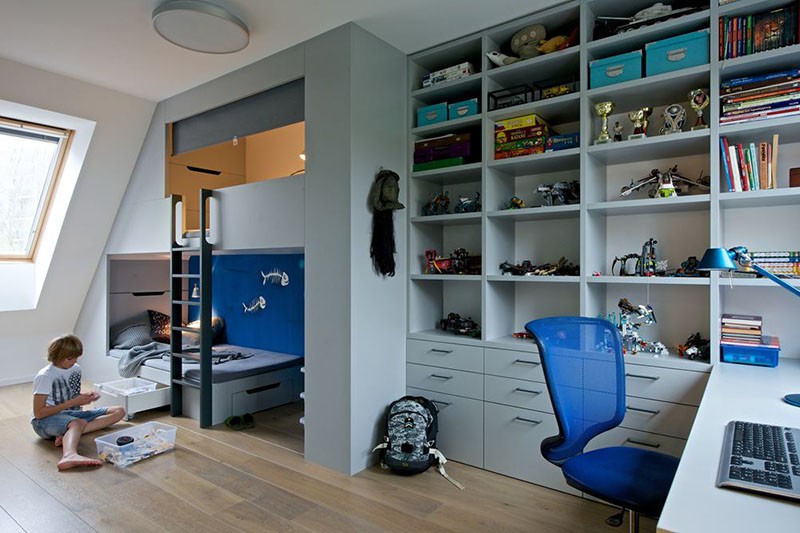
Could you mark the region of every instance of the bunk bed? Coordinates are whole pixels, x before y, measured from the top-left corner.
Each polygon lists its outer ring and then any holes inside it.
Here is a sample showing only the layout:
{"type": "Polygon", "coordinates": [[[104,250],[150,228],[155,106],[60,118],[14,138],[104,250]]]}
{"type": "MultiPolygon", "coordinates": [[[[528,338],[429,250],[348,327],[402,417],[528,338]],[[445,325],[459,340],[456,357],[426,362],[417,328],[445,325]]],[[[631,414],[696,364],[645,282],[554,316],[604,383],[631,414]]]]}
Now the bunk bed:
{"type": "MultiPolygon", "coordinates": [[[[110,322],[111,326],[109,355],[119,360],[120,376],[139,377],[169,386],[172,416],[186,415],[199,420],[201,428],[219,424],[230,416],[267,409],[298,400],[303,390],[303,274],[293,271],[292,304],[296,323],[287,335],[285,324],[272,325],[245,321],[259,312],[259,302],[248,312],[247,303],[228,301],[235,291],[219,290],[219,296],[212,299],[212,290],[220,275],[212,282],[212,247],[208,230],[188,235],[180,233],[179,196],[172,196],[171,248],[168,262],[162,255],[156,260],[134,262],[126,268],[110,268],[110,322]],[[154,318],[160,318],[160,329],[156,332],[154,318]],[[127,337],[119,338],[119,332],[127,328],[127,337]],[[225,320],[225,312],[231,320],[225,320]]],[[[259,285],[287,281],[273,272],[256,272],[259,285]]],[[[200,209],[201,228],[208,228],[207,209],[200,209]]],[[[264,255],[270,258],[286,257],[302,265],[302,254],[294,256],[264,255]]],[[[223,255],[214,257],[215,262],[235,258],[248,258],[243,255],[223,255]]],[[[201,190],[201,206],[213,196],[211,191],[201,190]]]]}

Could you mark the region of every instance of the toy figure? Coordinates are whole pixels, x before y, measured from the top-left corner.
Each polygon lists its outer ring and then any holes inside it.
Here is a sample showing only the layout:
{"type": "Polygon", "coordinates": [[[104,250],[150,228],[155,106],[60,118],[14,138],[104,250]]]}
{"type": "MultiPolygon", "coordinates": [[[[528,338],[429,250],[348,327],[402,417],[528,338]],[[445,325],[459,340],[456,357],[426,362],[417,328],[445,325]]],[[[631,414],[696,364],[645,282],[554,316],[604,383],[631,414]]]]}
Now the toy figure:
{"type": "Polygon", "coordinates": [[[613,138],[614,142],[619,142],[623,140],[622,138],[622,134],[623,128],[621,125],[619,121],[616,121],[614,126],[613,129],[614,133],[613,138]]]}
{"type": "Polygon", "coordinates": [[[656,267],[656,260],[655,245],[658,241],[650,237],[642,246],[642,252],[638,261],[637,262],[637,275],[648,277],[655,276],[657,270],[656,267]]]}
{"type": "Polygon", "coordinates": [[[476,195],[474,200],[467,197],[459,197],[459,202],[454,209],[454,213],[463,213],[478,212],[481,210],[480,197],[480,193],[476,191],[476,195]]]}
{"type": "Polygon", "coordinates": [[[476,338],[480,338],[481,334],[480,326],[470,317],[466,318],[462,318],[458,313],[449,313],[447,317],[441,320],[439,325],[442,330],[446,331],[450,331],[458,335],[467,335],[476,338]]]}
{"type": "Polygon", "coordinates": [[[523,199],[517,196],[513,196],[509,201],[508,205],[503,209],[517,209],[526,208],[525,203],[523,199]]]}
{"type": "Polygon", "coordinates": [[[635,182],[632,179],[630,185],[622,187],[619,197],[623,197],[628,196],[639,189],[648,188],[648,195],[650,198],[661,197],[669,197],[682,192],[680,188],[676,187],[675,182],[679,182],[687,185],[687,193],[691,194],[696,191],[708,192],[710,189],[710,177],[701,175],[696,181],[677,174],[677,164],[662,174],[658,169],[652,169],[650,175],[635,182]]]}
{"type": "Polygon", "coordinates": [[[710,360],[710,340],[702,338],[699,332],[696,332],[688,338],[684,344],[678,346],[678,352],[679,356],[687,358],[691,360],[699,359],[710,360]]]}
{"type": "Polygon", "coordinates": [[[626,298],[621,298],[618,303],[618,307],[620,310],[620,318],[618,327],[621,331],[623,342],[623,351],[627,354],[634,354],[640,352],[649,352],[659,355],[668,355],[668,352],[664,344],[658,341],[646,341],[641,338],[638,331],[641,325],[648,325],[656,323],[656,319],[653,308],[649,305],[634,305],[626,298]]]}
{"type": "Polygon", "coordinates": [[[563,181],[557,182],[551,185],[544,184],[537,187],[536,192],[542,195],[545,206],[578,204],[580,200],[580,189],[578,180],[574,180],[569,182],[563,181]]]}
{"type": "Polygon", "coordinates": [[[422,208],[422,216],[429,216],[449,214],[449,208],[450,200],[447,192],[442,193],[434,193],[432,196],[430,201],[422,208]]]}
{"type": "MultiPolygon", "coordinates": [[[[626,276],[633,275],[628,267],[627,262],[632,259],[636,260],[635,266],[639,264],[641,257],[639,254],[631,253],[621,256],[622,257],[616,256],[612,262],[611,273],[613,275],[622,276],[626,276]],[[614,269],[619,262],[620,266],[619,270],[615,273],[614,269]]],[[[634,273],[636,268],[634,267],[634,273]]]]}

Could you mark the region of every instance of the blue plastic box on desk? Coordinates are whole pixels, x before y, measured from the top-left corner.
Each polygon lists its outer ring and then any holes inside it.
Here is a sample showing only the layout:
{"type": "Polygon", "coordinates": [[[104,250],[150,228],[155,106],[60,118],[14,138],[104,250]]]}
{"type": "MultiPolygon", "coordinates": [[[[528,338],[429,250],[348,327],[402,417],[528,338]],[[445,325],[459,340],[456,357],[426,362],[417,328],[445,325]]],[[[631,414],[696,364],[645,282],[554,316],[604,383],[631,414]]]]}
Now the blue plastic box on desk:
{"type": "Polygon", "coordinates": [[[590,88],[596,88],[632,80],[642,78],[642,59],[643,55],[641,50],[636,50],[631,52],[619,55],[593,61],[589,63],[590,73],[590,88]]]}
{"type": "Polygon", "coordinates": [[[709,29],[701,30],[646,44],[645,49],[646,77],[701,65],[708,64],[710,55],[709,48],[709,29]]]}
{"type": "Polygon", "coordinates": [[[419,127],[443,122],[448,120],[448,105],[446,101],[441,103],[435,104],[419,108],[417,111],[417,127],[419,127]]]}
{"type": "Polygon", "coordinates": [[[729,343],[725,342],[720,342],[721,354],[721,359],[723,362],[755,365],[773,367],[777,366],[780,352],[780,344],[777,337],[767,336],[763,336],[760,344],[729,343]]]}

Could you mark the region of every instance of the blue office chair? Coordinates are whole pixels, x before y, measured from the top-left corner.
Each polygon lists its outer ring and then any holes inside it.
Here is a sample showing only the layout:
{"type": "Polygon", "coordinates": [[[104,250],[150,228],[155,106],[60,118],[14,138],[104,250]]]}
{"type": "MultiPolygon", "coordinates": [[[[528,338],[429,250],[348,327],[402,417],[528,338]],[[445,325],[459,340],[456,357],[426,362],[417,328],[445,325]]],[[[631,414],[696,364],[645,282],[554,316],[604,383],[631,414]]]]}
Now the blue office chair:
{"type": "MultiPolygon", "coordinates": [[[[551,317],[530,321],[524,328],[532,334],[538,347],[545,378],[559,428],[559,434],[545,439],[541,442],[541,454],[550,462],[560,467],[569,485],[585,493],[630,511],[629,531],[638,531],[640,513],[654,518],[660,515],[678,465],[678,460],[672,456],[632,447],[616,446],[584,452],[584,448],[592,438],[619,425],[623,420],[626,409],[625,376],[621,337],[616,327],[606,320],[586,317],[551,317]]],[[[616,525],[622,523],[619,515],[616,525]]]]}

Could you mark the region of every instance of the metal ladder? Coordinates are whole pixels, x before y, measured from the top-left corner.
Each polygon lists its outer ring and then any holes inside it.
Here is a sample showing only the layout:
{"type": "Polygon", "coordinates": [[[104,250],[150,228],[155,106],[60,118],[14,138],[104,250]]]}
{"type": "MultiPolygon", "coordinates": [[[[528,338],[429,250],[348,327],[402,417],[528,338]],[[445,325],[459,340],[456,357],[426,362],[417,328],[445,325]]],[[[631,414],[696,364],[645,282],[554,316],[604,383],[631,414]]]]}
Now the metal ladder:
{"type": "Polygon", "coordinates": [[[200,411],[199,424],[202,429],[212,425],[212,389],[211,356],[212,334],[211,318],[212,296],[211,269],[212,247],[207,238],[206,231],[208,224],[205,204],[212,195],[212,190],[200,189],[200,233],[197,246],[184,246],[178,242],[177,235],[181,235],[182,229],[177,227],[175,211],[177,205],[183,198],[179,195],[171,195],[171,250],[170,254],[171,302],[171,332],[170,337],[171,353],[170,362],[171,384],[171,416],[179,416],[183,414],[183,396],[186,387],[199,389],[200,399],[200,411]],[[183,359],[196,358],[196,354],[188,355],[183,352],[182,332],[200,334],[200,383],[183,379],[183,359]],[[190,306],[199,307],[199,328],[183,326],[184,309],[190,306]],[[199,274],[192,274],[184,271],[184,255],[199,255],[199,274]],[[199,295],[197,300],[191,298],[192,280],[197,284],[199,295]],[[188,280],[188,289],[184,289],[184,280],[188,280]]]}

